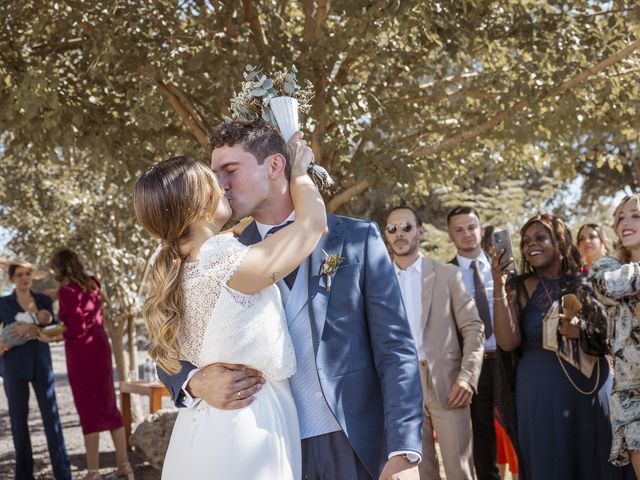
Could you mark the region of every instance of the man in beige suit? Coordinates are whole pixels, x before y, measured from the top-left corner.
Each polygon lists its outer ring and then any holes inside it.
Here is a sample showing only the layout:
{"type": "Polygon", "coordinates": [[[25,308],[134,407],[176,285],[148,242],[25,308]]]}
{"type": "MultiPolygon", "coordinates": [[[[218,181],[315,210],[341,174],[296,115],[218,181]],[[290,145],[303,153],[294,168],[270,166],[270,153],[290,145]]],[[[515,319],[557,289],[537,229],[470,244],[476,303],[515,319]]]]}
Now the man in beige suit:
{"type": "Polygon", "coordinates": [[[469,405],[476,388],[482,365],[484,349],[484,328],[473,299],[466,289],[460,272],[457,267],[427,258],[420,254],[419,244],[424,234],[424,228],[418,215],[411,207],[395,207],[388,215],[385,236],[394,255],[394,264],[419,358],[424,401],[423,448],[423,459],[419,467],[422,480],[440,479],[439,469],[433,434],[435,432],[442,456],[447,480],[473,480],[472,428],[469,405]]]}

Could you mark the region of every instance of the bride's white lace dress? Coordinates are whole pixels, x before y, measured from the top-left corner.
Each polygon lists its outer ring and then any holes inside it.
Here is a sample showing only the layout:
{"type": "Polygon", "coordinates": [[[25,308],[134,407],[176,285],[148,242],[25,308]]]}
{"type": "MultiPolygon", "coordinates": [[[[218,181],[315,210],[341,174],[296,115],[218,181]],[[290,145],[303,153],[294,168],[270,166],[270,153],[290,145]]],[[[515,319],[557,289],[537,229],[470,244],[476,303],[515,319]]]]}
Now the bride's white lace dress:
{"type": "Polygon", "coordinates": [[[289,334],[278,288],[274,285],[257,294],[245,295],[228,287],[227,283],[249,249],[230,236],[220,235],[209,240],[202,246],[198,261],[185,264],[184,281],[185,314],[178,333],[180,348],[184,359],[199,367],[218,362],[244,364],[262,372],[267,380],[251,405],[239,410],[218,410],[201,401],[196,407],[180,409],[172,434],[161,477],[166,480],[207,479],[234,480],[298,480],[301,475],[300,440],[296,407],[287,380],[296,371],[295,354],[289,334]]]}

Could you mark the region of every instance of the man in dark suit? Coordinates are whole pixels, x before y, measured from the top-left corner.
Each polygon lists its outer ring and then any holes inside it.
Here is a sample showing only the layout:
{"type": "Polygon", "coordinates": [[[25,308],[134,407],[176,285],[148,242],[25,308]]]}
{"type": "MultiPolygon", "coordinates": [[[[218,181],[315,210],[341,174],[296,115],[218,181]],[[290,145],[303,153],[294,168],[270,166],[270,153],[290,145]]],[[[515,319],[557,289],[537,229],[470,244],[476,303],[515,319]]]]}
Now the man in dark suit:
{"type": "Polygon", "coordinates": [[[496,341],[493,331],[493,279],[491,271],[491,260],[481,247],[483,229],[477,212],[471,207],[458,206],[452,209],[447,216],[448,233],[457,250],[457,255],[451,262],[459,267],[467,289],[475,299],[477,308],[484,325],[485,335],[484,359],[476,392],[470,405],[473,430],[474,461],[477,480],[499,480],[500,476],[497,461],[496,434],[494,424],[494,388],[497,352],[496,341]]]}
{"type": "MultiPolygon", "coordinates": [[[[290,381],[299,416],[302,441],[303,479],[418,479],[417,464],[421,453],[422,399],[416,352],[411,336],[394,271],[379,231],[375,223],[328,215],[328,231],[311,256],[292,276],[278,283],[296,353],[298,370],[290,381]],[[332,260],[337,260],[335,268],[327,268],[332,260]]],[[[240,241],[248,245],[258,242],[295,216],[289,190],[287,153],[284,140],[273,126],[260,120],[251,122],[236,121],[219,126],[211,136],[212,167],[225,191],[236,219],[250,215],[255,219],[240,236],[240,241]]],[[[218,408],[241,408],[252,402],[262,383],[260,373],[239,365],[215,364],[195,372],[193,365],[183,362],[182,372],[173,376],[158,372],[179,406],[188,406],[197,397],[218,408]]]]}

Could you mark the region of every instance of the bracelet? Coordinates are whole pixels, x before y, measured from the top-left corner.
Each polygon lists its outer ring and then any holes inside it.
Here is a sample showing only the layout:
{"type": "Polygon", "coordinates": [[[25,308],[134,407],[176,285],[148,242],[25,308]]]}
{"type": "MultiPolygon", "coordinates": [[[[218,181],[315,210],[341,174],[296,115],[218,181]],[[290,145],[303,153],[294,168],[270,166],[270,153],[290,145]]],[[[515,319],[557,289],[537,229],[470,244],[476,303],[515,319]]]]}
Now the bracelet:
{"type": "Polygon", "coordinates": [[[503,296],[496,298],[494,296],[493,301],[494,303],[500,301],[505,300],[507,298],[507,294],[506,292],[503,296]]]}

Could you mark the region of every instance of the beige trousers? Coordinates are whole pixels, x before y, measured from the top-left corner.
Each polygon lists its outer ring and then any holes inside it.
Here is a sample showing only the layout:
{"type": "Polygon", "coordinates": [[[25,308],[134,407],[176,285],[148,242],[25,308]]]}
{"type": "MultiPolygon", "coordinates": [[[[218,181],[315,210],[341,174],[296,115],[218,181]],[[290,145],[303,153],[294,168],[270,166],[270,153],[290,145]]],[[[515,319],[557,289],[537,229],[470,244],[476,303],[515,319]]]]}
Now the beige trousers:
{"type": "Polygon", "coordinates": [[[435,430],[443,462],[447,480],[473,480],[474,476],[472,441],[472,427],[469,407],[451,409],[440,405],[433,394],[433,388],[429,371],[425,362],[420,362],[420,372],[424,402],[423,445],[423,459],[419,466],[420,480],[440,480],[439,465],[433,434],[435,430]]]}

